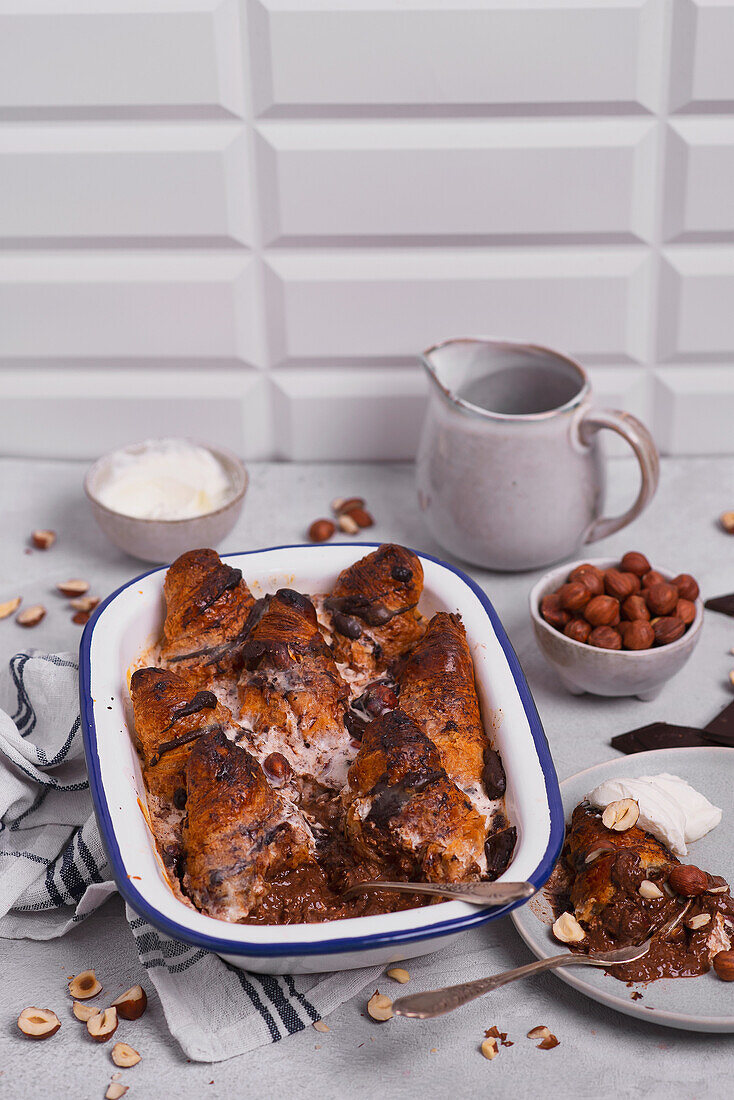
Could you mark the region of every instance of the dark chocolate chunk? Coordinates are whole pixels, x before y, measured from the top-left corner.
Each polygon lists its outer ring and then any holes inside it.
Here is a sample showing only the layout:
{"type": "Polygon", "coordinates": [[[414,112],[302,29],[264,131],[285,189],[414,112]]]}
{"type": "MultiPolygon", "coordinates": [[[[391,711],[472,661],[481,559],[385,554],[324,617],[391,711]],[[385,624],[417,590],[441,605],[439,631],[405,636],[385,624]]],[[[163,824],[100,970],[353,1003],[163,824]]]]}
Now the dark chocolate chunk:
{"type": "Polygon", "coordinates": [[[504,794],[506,787],[506,778],[504,768],[498,753],[490,748],[486,748],[484,755],[484,765],[482,777],[487,795],[490,799],[498,799],[504,794]]]}
{"type": "Polygon", "coordinates": [[[726,595],[706,600],[703,606],[707,609],[719,612],[729,616],[734,617],[734,592],[726,595]]]}
{"type": "Polygon", "coordinates": [[[517,829],[513,826],[489,837],[484,845],[487,858],[487,875],[489,879],[494,880],[506,870],[513,853],[517,838],[517,829]]]}
{"type": "Polygon", "coordinates": [[[177,809],[181,810],[185,809],[187,800],[187,792],[185,788],[179,787],[174,791],[173,800],[174,805],[177,809]]]}
{"type": "Polygon", "coordinates": [[[712,741],[706,737],[704,732],[693,727],[680,726],[664,722],[656,722],[611,738],[611,745],[626,754],[658,749],[677,747],[694,747],[710,745],[712,741]]]}
{"type": "Polygon", "coordinates": [[[348,615],[342,612],[337,611],[333,613],[333,621],[334,629],[340,634],[350,639],[355,640],[361,636],[362,632],[362,627],[359,621],[353,616],[348,615]]]}
{"type": "Polygon", "coordinates": [[[734,701],[732,701],[713,719],[704,727],[705,732],[710,735],[725,736],[734,746],[734,701]]]}
{"type": "Polygon", "coordinates": [[[190,701],[176,705],[172,709],[170,723],[159,732],[165,732],[171,728],[175,723],[183,717],[200,712],[205,709],[215,709],[217,705],[217,698],[211,691],[205,690],[196,693],[190,701]]]}
{"type": "Polygon", "coordinates": [[[413,578],[412,572],[408,567],[401,565],[395,565],[391,570],[391,575],[393,579],[401,583],[409,583],[413,578]]]}

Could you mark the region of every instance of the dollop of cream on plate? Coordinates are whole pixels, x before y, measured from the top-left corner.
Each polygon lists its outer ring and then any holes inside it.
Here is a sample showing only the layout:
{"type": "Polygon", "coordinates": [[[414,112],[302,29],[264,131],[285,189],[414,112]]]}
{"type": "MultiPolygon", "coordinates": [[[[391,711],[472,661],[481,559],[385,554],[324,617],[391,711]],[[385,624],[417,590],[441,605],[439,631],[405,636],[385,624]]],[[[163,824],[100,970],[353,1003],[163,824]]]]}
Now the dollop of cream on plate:
{"type": "Polygon", "coordinates": [[[603,810],[612,802],[626,798],[634,799],[638,804],[640,813],[637,825],[661,841],[677,856],[686,856],[688,844],[700,839],[720,823],[723,812],[680,777],[667,773],[654,776],[643,776],[636,778],[618,778],[605,781],[585,796],[592,807],[603,810]]]}
{"type": "Polygon", "coordinates": [[[212,452],[185,439],[162,439],[150,441],[113,453],[97,492],[97,496],[101,504],[113,511],[136,518],[164,520],[177,520],[195,518],[217,510],[225,504],[232,494],[232,485],[225,469],[212,452]]]}

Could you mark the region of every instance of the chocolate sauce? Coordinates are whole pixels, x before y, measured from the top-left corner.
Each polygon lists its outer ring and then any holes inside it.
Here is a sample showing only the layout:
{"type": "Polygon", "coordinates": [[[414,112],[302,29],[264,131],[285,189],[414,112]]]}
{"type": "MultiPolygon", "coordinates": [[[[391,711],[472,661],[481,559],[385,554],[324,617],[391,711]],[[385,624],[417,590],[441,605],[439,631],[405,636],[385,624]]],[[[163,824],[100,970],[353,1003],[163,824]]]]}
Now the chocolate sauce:
{"type": "Polygon", "coordinates": [[[179,720],[184,717],[201,711],[205,709],[215,709],[217,705],[217,699],[213,692],[206,690],[197,692],[191,700],[187,702],[175,705],[172,709],[172,716],[170,722],[160,732],[162,733],[168,730],[179,720]]]}

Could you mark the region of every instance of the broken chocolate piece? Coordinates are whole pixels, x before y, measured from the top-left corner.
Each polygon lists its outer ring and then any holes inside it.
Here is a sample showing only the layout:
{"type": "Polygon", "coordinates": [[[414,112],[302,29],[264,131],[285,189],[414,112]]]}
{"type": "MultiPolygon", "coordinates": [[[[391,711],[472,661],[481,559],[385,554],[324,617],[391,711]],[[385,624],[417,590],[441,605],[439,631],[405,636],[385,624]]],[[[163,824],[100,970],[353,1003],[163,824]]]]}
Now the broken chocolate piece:
{"type": "Polygon", "coordinates": [[[720,737],[726,737],[730,743],[734,746],[734,701],[732,701],[713,719],[704,727],[706,734],[711,736],[716,735],[720,737]]]}
{"type": "Polygon", "coordinates": [[[734,593],[730,593],[719,597],[708,599],[704,604],[705,609],[716,611],[734,618],[734,593]]]}
{"type": "Polygon", "coordinates": [[[709,745],[713,742],[702,730],[692,727],[676,725],[664,722],[656,722],[616,736],[611,739],[612,746],[627,754],[658,749],[678,747],[697,747],[709,745]]]}

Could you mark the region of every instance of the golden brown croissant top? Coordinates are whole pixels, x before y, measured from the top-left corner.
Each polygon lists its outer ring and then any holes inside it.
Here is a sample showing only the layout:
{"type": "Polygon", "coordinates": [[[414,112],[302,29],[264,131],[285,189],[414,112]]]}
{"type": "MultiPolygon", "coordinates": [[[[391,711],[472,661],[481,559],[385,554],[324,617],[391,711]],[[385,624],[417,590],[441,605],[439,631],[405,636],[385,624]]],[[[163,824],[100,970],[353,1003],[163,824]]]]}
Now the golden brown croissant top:
{"type": "Polygon", "coordinates": [[[242,636],[255,601],[240,571],[224,564],[213,549],[198,549],[182,554],[168,569],[164,584],[166,614],[161,645],[161,655],[169,664],[196,659],[200,665],[213,664],[226,657],[231,647],[242,636]]]}
{"type": "Polygon", "coordinates": [[[481,718],[475,686],[473,664],[460,615],[440,612],[432,618],[424,635],[410,654],[400,678],[400,707],[416,721],[439,750],[441,761],[448,775],[463,788],[481,783],[485,754],[488,744],[481,718]]]}

